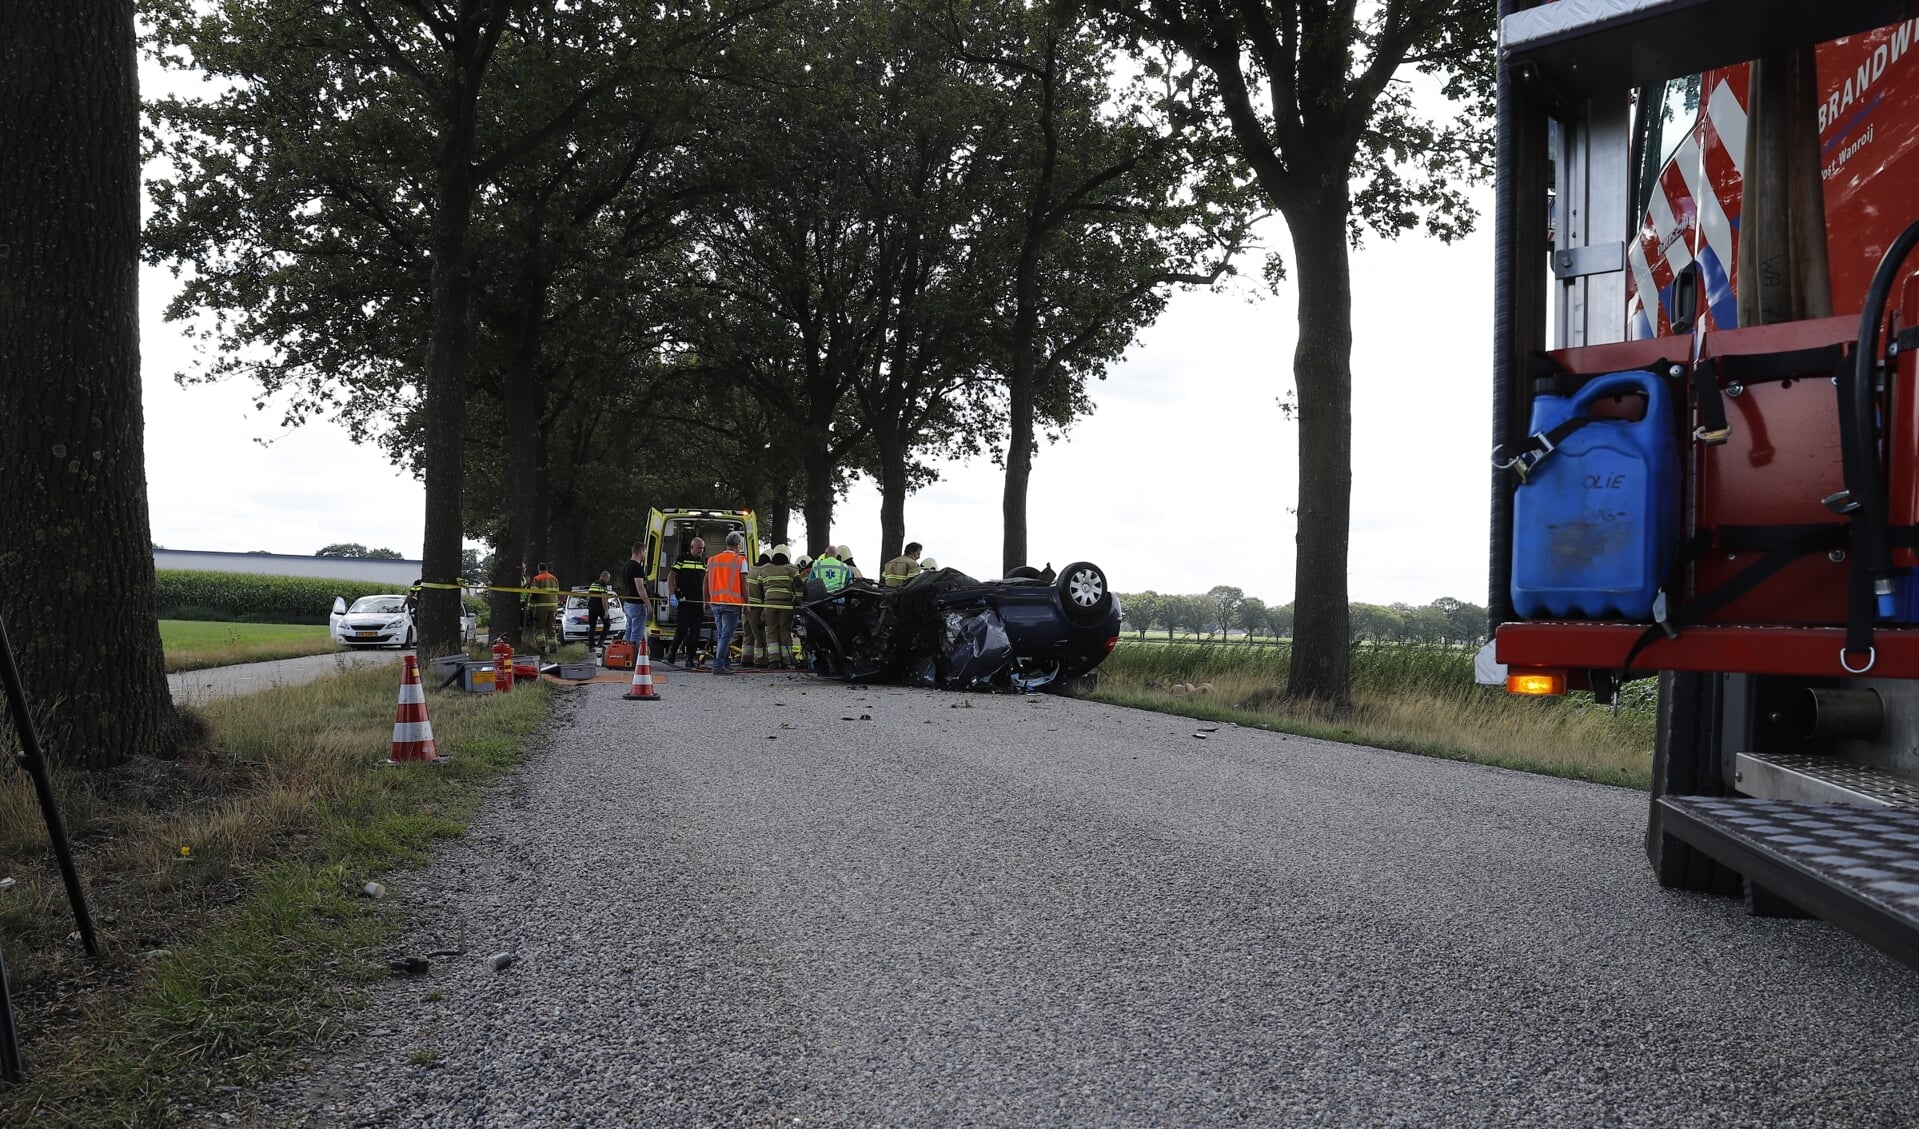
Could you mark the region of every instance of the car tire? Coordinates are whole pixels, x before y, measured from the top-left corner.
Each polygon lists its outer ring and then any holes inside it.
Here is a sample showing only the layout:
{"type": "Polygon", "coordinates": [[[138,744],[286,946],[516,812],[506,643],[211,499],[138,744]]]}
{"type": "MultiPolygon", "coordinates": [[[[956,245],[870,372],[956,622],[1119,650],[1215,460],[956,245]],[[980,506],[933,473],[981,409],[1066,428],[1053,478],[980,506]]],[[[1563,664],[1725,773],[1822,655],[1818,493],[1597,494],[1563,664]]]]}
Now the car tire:
{"type": "Polygon", "coordinates": [[[1648,857],[1661,887],[1734,896],[1742,894],[1742,876],[1683,841],[1665,832],[1659,798],[1666,795],[1724,796],[1728,793],[1720,766],[1720,676],[1713,674],[1666,672],[1660,673],[1652,786],[1645,844],[1648,857]]]}
{"type": "Polygon", "coordinates": [[[1017,566],[1007,572],[1005,579],[1042,579],[1042,574],[1040,570],[1031,566],[1017,566]]]}
{"type": "Polygon", "coordinates": [[[1071,622],[1081,626],[1090,626],[1099,622],[1110,612],[1113,604],[1113,597],[1103,571],[1093,563],[1081,561],[1070,564],[1060,572],[1056,583],[1065,615],[1071,622]]]}

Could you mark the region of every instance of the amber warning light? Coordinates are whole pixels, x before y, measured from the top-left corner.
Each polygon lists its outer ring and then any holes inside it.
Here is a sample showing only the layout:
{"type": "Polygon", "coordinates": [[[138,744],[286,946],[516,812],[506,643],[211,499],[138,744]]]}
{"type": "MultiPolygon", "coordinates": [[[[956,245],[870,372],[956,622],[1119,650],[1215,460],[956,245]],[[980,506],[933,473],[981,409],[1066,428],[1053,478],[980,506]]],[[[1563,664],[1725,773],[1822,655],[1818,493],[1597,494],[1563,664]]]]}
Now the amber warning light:
{"type": "Polygon", "coordinates": [[[1506,680],[1506,687],[1509,693],[1533,696],[1559,696],[1567,693],[1567,673],[1561,669],[1509,669],[1506,680]]]}

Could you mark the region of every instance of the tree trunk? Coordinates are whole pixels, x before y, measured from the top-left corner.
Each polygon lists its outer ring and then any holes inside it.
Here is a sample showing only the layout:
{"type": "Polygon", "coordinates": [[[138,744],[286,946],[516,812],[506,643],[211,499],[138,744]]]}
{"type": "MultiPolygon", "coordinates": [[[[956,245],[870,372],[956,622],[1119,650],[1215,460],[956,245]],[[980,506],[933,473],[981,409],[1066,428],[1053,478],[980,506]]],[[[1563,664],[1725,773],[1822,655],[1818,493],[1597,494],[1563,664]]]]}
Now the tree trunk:
{"type": "Polygon", "coordinates": [[[1298,338],[1293,369],[1299,392],[1300,440],[1294,638],[1288,686],[1289,695],[1344,705],[1349,699],[1348,554],[1351,495],[1351,357],[1352,335],[1351,279],[1346,236],[1347,198],[1342,186],[1309,204],[1285,210],[1298,269],[1298,338]]]}
{"type": "MultiPolygon", "coordinates": [[[[494,542],[495,566],[491,584],[515,588],[531,571],[518,571],[531,563],[534,546],[531,531],[537,528],[540,486],[538,470],[541,423],[545,413],[545,394],[537,375],[544,319],[546,286],[536,266],[523,268],[516,297],[516,338],[503,375],[502,390],[506,454],[503,489],[504,513],[498,539],[494,542]]],[[[490,617],[493,624],[517,625],[521,597],[516,593],[496,592],[489,596],[490,617]]],[[[518,642],[519,630],[513,625],[507,633],[518,642]]]]}
{"type": "Polygon", "coordinates": [[[903,439],[877,437],[879,468],[881,538],[879,559],[882,564],[899,556],[905,543],[904,505],[908,490],[907,451],[903,439]]]}
{"type": "Polygon", "coordinates": [[[140,170],[133,0],[31,0],[11,6],[0,46],[0,377],[0,578],[0,608],[16,646],[23,682],[49,755],[63,764],[105,768],[132,756],[170,753],[181,731],[165,678],[154,604],[154,577],[144,467],[137,300],[140,170]]]}
{"type": "MultiPolygon", "coordinates": [[[[495,589],[519,588],[526,577],[520,570],[524,555],[524,539],[510,518],[502,522],[493,544],[493,560],[488,582],[495,589]]],[[[504,638],[520,642],[520,595],[514,592],[492,591],[488,596],[490,642],[504,638]]]]}
{"type": "Polygon", "coordinates": [[[772,546],[788,544],[790,529],[791,506],[782,498],[767,505],[762,512],[768,517],[766,540],[772,546]]]}
{"type": "Polygon", "coordinates": [[[543,562],[550,566],[554,564],[556,539],[554,535],[555,513],[548,484],[550,480],[550,428],[544,424],[535,427],[532,477],[536,487],[532,497],[532,511],[530,516],[528,546],[529,561],[536,566],[543,562]]]}
{"type": "Polygon", "coordinates": [[[803,458],[806,483],[806,493],[803,505],[803,515],[807,531],[807,554],[816,558],[826,551],[830,544],[832,515],[834,506],[832,483],[832,461],[827,451],[822,449],[809,451],[803,458]]]}
{"type": "MultiPolygon", "coordinates": [[[[461,40],[448,57],[447,122],[440,158],[431,251],[431,289],[432,330],[426,358],[424,397],[425,430],[423,447],[425,514],[422,555],[425,580],[448,583],[459,574],[463,539],[462,504],[468,306],[470,294],[467,251],[474,185],[472,164],[479,69],[467,62],[478,49],[476,29],[461,21],[461,40]]],[[[421,655],[444,655],[461,649],[457,591],[430,587],[422,592],[417,642],[421,655]]]]}
{"type": "Polygon", "coordinates": [[[1040,168],[1026,216],[1026,225],[1014,280],[1016,303],[1013,327],[1012,370],[1008,384],[1009,435],[1005,459],[1004,524],[1001,576],[1028,563],[1027,497],[1033,457],[1038,318],[1040,299],[1039,268],[1041,244],[1046,234],[1047,217],[1053,210],[1054,186],[1059,139],[1055,122],[1056,70],[1059,36],[1053,33],[1045,38],[1045,58],[1039,72],[1040,168]]]}
{"type": "Polygon", "coordinates": [[[1008,383],[1008,412],[1009,434],[1005,456],[1005,486],[1003,500],[1003,544],[1001,576],[1009,575],[1013,569],[1028,564],[1027,501],[1034,447],[1035,380],[1038,295],[1038,261],[1037,238],[1032,238],[1016,272],[1017,304],[1014,323],[1013,370],[1008,383]]]}

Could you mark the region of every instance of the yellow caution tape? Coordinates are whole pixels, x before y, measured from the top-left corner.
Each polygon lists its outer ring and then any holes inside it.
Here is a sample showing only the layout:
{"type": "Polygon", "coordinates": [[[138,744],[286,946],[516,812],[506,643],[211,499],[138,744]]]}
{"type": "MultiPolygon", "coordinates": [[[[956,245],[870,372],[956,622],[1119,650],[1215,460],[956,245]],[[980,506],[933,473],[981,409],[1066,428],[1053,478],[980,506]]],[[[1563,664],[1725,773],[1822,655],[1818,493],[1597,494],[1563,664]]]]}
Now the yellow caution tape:
{"type": "MultiPolygon", "coordinates": [[[[553,589],[423,581],[410,587],[429,589],[482,592],[499,592],[513,594],[547,596],[553,597],[552,602],[557,604],[559,596],[581,596],[592,598],[593,594],[581,589],[553,589]]],[[[795,610],[800,605],[759,602],[747,602],[729,605],[742,608],[749,607],[780,610],[795,610]]],[[[638,598],[614,592],[604,593],[601,598],[626,602],[643,602],[638,598]]],[[[663,601],[665,597],[653,595],[646,598],[654,602],[663,601]]],[[[702,600],[697,602],[709,605],[713,602],[702,600]]]]}

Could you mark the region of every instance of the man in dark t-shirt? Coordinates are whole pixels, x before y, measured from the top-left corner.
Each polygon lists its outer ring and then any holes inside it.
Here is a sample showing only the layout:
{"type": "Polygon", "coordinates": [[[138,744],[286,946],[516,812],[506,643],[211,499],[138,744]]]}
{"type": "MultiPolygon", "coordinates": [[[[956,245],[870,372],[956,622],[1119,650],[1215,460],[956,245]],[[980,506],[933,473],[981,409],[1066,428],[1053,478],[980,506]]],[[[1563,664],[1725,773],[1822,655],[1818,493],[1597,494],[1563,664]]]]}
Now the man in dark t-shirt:
{"type": "Polygon", "coordinates": [[[645,584],[645,542],[633,543],[630,560],[624,565],[618,589],[625,615],[625,640],[637,647],[645,635],[651,612],[651,600],[645,584]]]}

